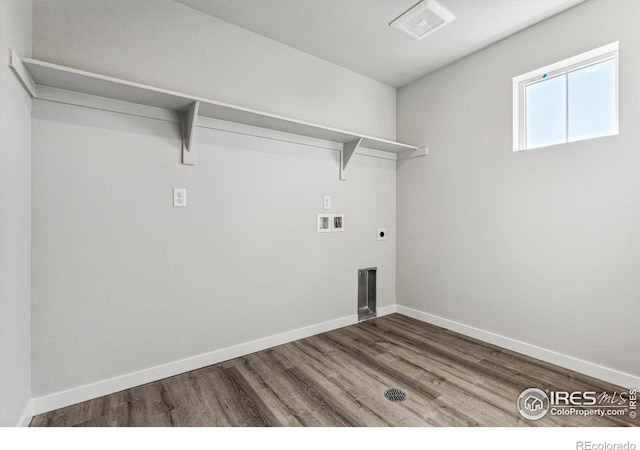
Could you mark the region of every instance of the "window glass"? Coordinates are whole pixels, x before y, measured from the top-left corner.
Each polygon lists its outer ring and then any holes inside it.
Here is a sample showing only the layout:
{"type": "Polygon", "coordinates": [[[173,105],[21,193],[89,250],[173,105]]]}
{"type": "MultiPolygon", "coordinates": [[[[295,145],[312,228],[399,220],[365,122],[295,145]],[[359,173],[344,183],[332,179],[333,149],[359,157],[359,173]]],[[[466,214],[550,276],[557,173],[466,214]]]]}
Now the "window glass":
{"type": "Polygon", "coordinates": [[[525,90],[526,120],[526,148],[533,148],[566,142],[566,79],[564,74],[553,78],[543,80],[526,86],[525,90]]]}
{"type": "Polygon", "coordinates": [[[616,63],[614,59],[605,61],[573,71],[568,74],[568,140],[572,141],[607,135],[615,133],[616,125],[616,63]]]}
{"type": "Polygon", "coordinates": [[[531,71],[513,78],[513,151],[532,149],[588,139],[618,134],[618,86],[619,42],[614,42],[603,46],[531,71]]]}

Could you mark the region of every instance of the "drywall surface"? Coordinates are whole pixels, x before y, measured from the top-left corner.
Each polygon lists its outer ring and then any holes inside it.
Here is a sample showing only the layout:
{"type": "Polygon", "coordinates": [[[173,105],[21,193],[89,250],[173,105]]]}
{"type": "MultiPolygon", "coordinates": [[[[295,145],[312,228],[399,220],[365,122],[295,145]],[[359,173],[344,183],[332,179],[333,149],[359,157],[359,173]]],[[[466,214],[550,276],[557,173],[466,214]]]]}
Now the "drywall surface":
{"type": "Polygon", "coordinates": [[[37,0],[34,5],[34,58],[200,96],[372,136],[395,140],[395,89],[383,84],[169,0],[116,0],[104,1],[66,0],[37,0]]]}
{"type": "MultiPolygon", "coordinates": [[[[34,397],[42,396],[356,313],[357,268],[379,266],[379,305],[388,306],[395,303],[395,239],[378,243],[375,230],[385,226],[395,236],[395,162],[355,155],[346,181],[338,181],[338,151],[294,143],[198,128],[196,167],[181,166],[180,134],[176,124],[38,101],[34,103],[33,218],[33,255],[34,397]],[[345,233],[316,234],[316,214],[322,211],[322,195],[333,196],[333,213],[346,213],[345,233]],[[173,187],[187,188],[187,209],[172,208],[173,187]]],[[[34,58],[340,128],[395,139],[395,89],[168,0],[91,2],[62,0],[34,2],[34,58]]]]}
{"type": "Polygon", "coordinates": [[[0,426],[19,426],[28,414],[27,408],[31,397],[31,329],[30,325],[31,241],[31,100],[8,66],[9,47],[29,56],[31,52],[31,24],[32,4],[30,0],[0,1],[0,253],[0,426]]]}
{"type": "Polygon", "coordinates": [[[357,305],[357,269],[378,266],[378,307],[395,304],[395,161],[354,154],[346,181],[339,181],[339,151],[260,137],[197,127],[197,165],[182,166],[179,130],[177,124],[37,100],[33,105],[33,388],[35,398],[334,319],[355,316],[357,305]],[[323,212],[346,214],[344,233],[316,233],[316,215],[323,212]],[[187,208],[172,207],[172,188],[187,189],[187,208]],[[377,241],[377,227],[387,227],[389,240],[377,241]],[[332,196],[331,211],[323,211],[323,195],[332,196]]]}
{"type": "Polygon", "coordinates": [[[616,1],[589,1],[398,90],[398,138],[429,143],[429,157],[398,164],[397,300],[398,304],[636,376],[640,375],[640,350],[637,327],[640,317],[640,108],[640,2],[616,1]],[[512,152],[512,77],[618,40],[620,44],[620,135],[530,151],[512,152]]]}

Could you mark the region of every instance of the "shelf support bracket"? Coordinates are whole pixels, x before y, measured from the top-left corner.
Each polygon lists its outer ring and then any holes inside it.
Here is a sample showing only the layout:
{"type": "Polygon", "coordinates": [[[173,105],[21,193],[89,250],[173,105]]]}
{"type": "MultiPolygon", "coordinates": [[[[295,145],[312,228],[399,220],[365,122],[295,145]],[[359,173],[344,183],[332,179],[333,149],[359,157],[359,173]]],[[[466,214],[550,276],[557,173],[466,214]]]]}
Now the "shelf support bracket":
{"type": "Polygon", "coordinates": [[[346,180],[346,170],[348,163],[355,152],[362,143],[363,138],[362,137],[355,140],[348,142],[342,144],[342,148],[340,152],[340,180],[346,180]]]}
{"type": "Polygon", "coordinates": [[[425,145],[425,147],[420,147],[414,150],[410,150],[402,152],[397,154],[397,159],[398,161],[427,155],[428,153],[428,149],[425,145]]]}
{"type": "Polygon", "coordinates": [[[13,71],[16,75],[23,86],[27,91],[32,99],[37,97],[37,91],[36,84],[27,70],[24,66],[21,59],[13,49],[9,49],[9,66],[13,71]]]}
{"type": "Polygon", "coordinates": [[[195,133],[198,114],[200,103],[199,101],[195,101],[190,107],[187,113],[186,120],[183,125],[182,161],[183,165],[195,165],[195,133]]]}

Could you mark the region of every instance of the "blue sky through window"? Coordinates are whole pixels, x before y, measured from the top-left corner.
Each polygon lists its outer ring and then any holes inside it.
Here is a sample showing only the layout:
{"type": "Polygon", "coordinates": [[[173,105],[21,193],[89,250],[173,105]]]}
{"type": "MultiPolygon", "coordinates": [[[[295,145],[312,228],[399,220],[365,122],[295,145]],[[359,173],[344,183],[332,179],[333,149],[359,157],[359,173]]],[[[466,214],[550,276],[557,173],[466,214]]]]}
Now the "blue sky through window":
{"type": "Polygon", "coordinates": [[[566,142],[566,94],[565,89],[566,85],[565,74],[548,79],[526,86],[526,148],[532,148],[566,142]]]}
{"type": "Polygon", "coordinates": [[[616,61],[611,59],[525,86],[526,148],[534,148],[613,134],[616,132],[616,61]]]}
{"type": "Polygon", "coordinates": [[[568,73],[569,98],[568,123],[569,127],[568,134],[569,141],[577,140],[612,134],[615,130],[615,111],[616,107],[615,94],[615,78],[616,66],[614,60],[609,60],[568,73]]]}

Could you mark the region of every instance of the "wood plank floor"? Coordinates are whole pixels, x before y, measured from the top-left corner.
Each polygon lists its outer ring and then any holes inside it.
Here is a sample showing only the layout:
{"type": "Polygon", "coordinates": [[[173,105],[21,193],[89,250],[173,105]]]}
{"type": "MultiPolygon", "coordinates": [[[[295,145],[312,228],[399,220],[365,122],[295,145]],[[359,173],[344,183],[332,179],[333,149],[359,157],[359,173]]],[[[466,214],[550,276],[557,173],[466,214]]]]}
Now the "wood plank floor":
{"type": "Polygon", "coordinates": [[[30,426],[401,426],[635,426],[638,422],[625,417],[587,417],[547,415],[539,421],[530,421],[521,417],[516,408],[516,400],[523,390],[530,387],[554,390],[622,391],[622,388],[460,335],[398,314],[393,314],[256,353],[36,416],[30,426]],[[408,393],[407,401],[392,404],[382,394],[388,387],[397,387],[408,393]]]}

